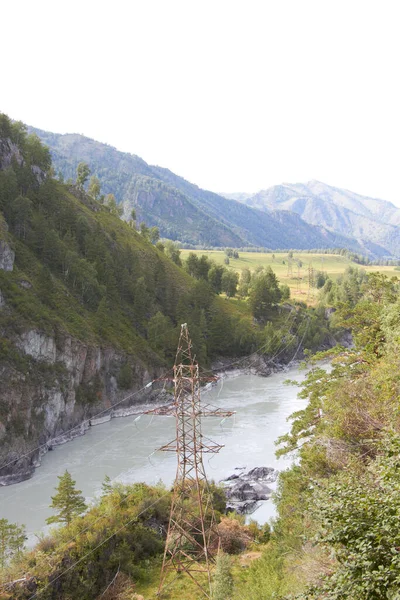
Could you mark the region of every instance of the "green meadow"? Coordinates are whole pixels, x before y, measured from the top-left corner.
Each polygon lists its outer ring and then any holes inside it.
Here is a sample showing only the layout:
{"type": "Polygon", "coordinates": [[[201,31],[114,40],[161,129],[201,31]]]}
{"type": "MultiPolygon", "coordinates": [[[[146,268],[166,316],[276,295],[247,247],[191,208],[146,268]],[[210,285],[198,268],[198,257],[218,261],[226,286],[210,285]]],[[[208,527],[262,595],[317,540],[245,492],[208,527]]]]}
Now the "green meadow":
{"type": "MultiPolygon", "coordinates": [[[[368,272],[382,272],[389,276],[400,276],[400,272],[392,266],[359,265],[343,256],[332,254],[293,252],[293,256],[290,260],[287,252],[272,252],[264,253],[239,251],[239,259],[230,258],[227,267],[239,273],[246,268],[253,272],[257,267],[271,267],[277,276],[281,284],[287,284],[291,290],[291,297],[300,300],[311,302],[315,301],[318,291],[314,288],[309,289],[309,269],[325,272],[334,280],[347,269],[348,265],[364,269],[368,272]]],[[[199,256],[204,255],[219,264],[225,264],[226,255],[223,250],[192,250],[182,249],[180,259],[185,260],[191,251],[199,256]]]]}

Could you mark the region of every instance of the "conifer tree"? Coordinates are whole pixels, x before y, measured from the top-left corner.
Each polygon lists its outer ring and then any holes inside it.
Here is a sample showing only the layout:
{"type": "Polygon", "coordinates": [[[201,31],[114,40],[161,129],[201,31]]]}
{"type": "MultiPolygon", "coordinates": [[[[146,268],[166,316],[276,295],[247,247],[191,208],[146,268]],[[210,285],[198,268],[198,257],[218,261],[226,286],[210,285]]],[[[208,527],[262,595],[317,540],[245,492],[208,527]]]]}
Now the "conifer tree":
{"type": "Polygon", "coordinates": [[[111,493],[113,489],[113,486],[111,478],[107,475],[106,475],[102,484],[102,496],[105,496],[111,493]]]}
{"type": "Polygon", "coordinates": [[[81,494],[81,490],[75,490],[75,483],[67,469],[62,476],[58,476],[59,482],[58,486],[56,488],[57,494],[52,497],[52,502],[50,507],[59,511],[57,515],[53,515],[46,520],[48,524],[57,523],[64,523],[68,526],[74,517],[85,511],[87,507],[81,494]]]}
{"type": "Polygon", "coordinates": [[[23,526],[19,526],[10,522],[6,519],[2,518],[0,521],[0,569],[4,568],[8,559],[21,551],[25,540],[26,540],[25,530],[23,526]]]}

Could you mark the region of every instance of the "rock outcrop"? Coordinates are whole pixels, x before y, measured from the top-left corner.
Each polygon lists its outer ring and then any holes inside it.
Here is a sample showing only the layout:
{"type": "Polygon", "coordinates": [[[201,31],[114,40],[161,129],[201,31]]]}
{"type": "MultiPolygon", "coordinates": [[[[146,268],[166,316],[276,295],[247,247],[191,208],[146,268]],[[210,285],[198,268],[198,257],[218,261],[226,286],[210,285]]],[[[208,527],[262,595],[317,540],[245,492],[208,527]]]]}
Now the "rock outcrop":
{"type": "Polygon", "coordinates": [[[0,369],[0,485],[7,485],[30,477],[40,461],[41,456],[53,446],[83,434],[90,425],[90,419],[99,413],[110,418],[114,414],[116,407],[120,410],[141,402],[154,400],[157,394],[151,386],[129,398],[123,399],[139,391],[160,374],[156,368],[150,373],[144,363],[125,356],[112,348],[87,345],[67,335],[60,339],[35,330],[21,332],[14,342],[25,368],[18,371],[6,361],[2,362],[0,369]],[[128,362],[132,370],[132,384],[130,389],[119,389],[117,382],[119,370],[128,362]]]}
{"type": "Polygon", "coordinates": [[[16,144],[9,139],[0,139],[0,170],[7,169],[12,165],[12,161],[15,160],[18,165],[21,166],[23,162],[23,159],[21,151],[17,144],[16,144]]]}
{"type": "Polygon", "coordinates": [[[8,243],[4,240],[0,240],[0,269],[7,271],[12,271],[14,264],[15,254],[8,243]]]}
{"type": "Polygon", "coordinates": [[[6,271],[13,271],[15,257],[15,253],[11,246],[9,242],[8,226],[1,212],[0,213],[0,269],[6,271]]]}
{"type": "Polygon", "coordinates": [[[247,473],[235,474],[232,475],[222,482],[224,486],[227,499],[227,510],[233,510],[241,514],[250,514],[255,511],[258,506],[260,501],[267,500],[271,497],[272,490],[267,484],[276,481],[278,475],[278,471],[269,467],[255,467],[247,473]]]}

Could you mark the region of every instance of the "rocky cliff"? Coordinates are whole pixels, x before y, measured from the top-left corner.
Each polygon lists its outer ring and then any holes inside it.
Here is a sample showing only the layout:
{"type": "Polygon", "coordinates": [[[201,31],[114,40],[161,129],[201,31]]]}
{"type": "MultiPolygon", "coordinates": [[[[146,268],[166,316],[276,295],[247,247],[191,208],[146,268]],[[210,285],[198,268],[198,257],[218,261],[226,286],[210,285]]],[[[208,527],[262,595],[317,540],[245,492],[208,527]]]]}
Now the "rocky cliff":
{"type": "Polygon", "coordinates": [[[14,123],[0,113],[0,486],[14,483],[30,476],[42,455],[54,445],[81,434],[90,426],[90,419],[101,412],[102,418],[112,416],[116,407],[120,410],[154,397],[156,392],[152,386],[142,389],[159,375],[165,364],[164,357],[157,355],[146,341],[146,322],[153,314],[165,310],[165,296],[171,313],[174,309],[174,293],[179,280],[184,290],[188,279],[150,245],[76,186],[62,186],[50,177],[50,154],[35,136],[28,136],[22,123],[14,123]]]}
{"type": "MultiPolygon", "coordinates": [[[[60,338],[48,336],[37,330],[27,330],[15,338],[15,355],[19,357],[19,369],[2,361],[0,368],[0,465],[8,465],[0,468],[0,485],[6,485],[30,477],[41,456],[55,445],[82,434],[90,425],[90,418],[101,412],[103,417],[113,415],[113,406],[121,409],[154,397],[154,390],[150,387],[129,398],[161,373],[157,367],[149,371],[142,361],[129,359],[123,354],[110,347],[90,346],[67,335],[60,338]],[[128,389],[120,389],[117,380],[122,367],[128,364],[132,369],[132,382],[128,389]]],[[[2,311],[6,308],[3,302],[2,311]]]]}
{"type": "Polygon", "coordinates": [[[8,242],[4,240],[0,240],[0,269],[7,271],[12,271],[13,269],[15,254],[8,242]]]}

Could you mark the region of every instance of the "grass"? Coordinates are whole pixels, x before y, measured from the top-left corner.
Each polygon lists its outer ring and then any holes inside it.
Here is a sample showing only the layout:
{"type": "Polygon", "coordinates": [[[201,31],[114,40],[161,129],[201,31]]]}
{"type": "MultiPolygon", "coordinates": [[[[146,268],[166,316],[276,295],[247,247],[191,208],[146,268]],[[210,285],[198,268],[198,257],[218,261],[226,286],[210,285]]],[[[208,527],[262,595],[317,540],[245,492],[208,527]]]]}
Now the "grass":
{"type": "MultiPolygon", "coordinates": [[[[161,559],[155,559],[150,561],[146,568],[146,575],[143,581],[139,581],[135,586],[134,591],[143,596],[145,600],[178,600],[202,600],[204,596],[199,589],[195,582],[185,573],[178,574],[172,571],[168,573],[161,597],[157,595],[160,580],[161,564],[161,559]]],[[[256,552],[250,549],[239,555],[231,556],[232,562],[232,574],[234,582],[234,590],[238,589],[238,594],[234,593],[235,600],[243,597],[241,592],[245,589],[249,571],[248,570],[253,561],[261,557],[262,551],[267,547],[264,545],[255,546],[256,552]]],[[[208,590],[208,583],[206,574],[197,575],[204,586],[208,590]]]]}
{"type": "MultiPolygon", "coordinates": [[[[309,267],[313,267],[314,271],[324,271],[334,280],[345,271],[348,266],[360,267],[369,272],[381,272],[390,277],[400,275],[393,266],[360,266],[347,258],[336,254],[293,253],[291,264],[291,274],[290,270],[287,252],[264,253],[252,252],[239,252],[239,259],[230,258],[230,264],[225,266],[239,273],[246,268],[253,272],[257,267],[266,267],[270,266],[277,276],[281,284],[285,284],[290,287],[292,299],[305,301],[312,305],[315,301],[317,296],[317,290],[313,289],[308,293],[308,277],[309,267]],[[298,261],[301,261],[302,266],[298,268],[298,261]]],[[[186,259],[190,252],[195,252],[198,256],[205,255],[218,264],[223,264],[226,257],[224,250],[184,250],[180,251],[182,260],[186,259]]]]}
{"type": "MultiPolygon", "coordinates": [[[[146,566],[146,574],[144,578],[135,585],[135,592],[143,596],[147,600],[154,600],[159,597],[162,600],[175,600],[179,598],[183,600],[197,600],[204,597],[195,583],[189,576],[184,573],[180,574],[170,571],[167,575],[161,596],[157,596],[158,589],[160,581],[161,563],[161,559],[154,559],[146,566]]],[[[202,575],[196,574],[207,589],[208,585],[206,574],[202,575]]]]}

